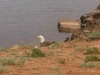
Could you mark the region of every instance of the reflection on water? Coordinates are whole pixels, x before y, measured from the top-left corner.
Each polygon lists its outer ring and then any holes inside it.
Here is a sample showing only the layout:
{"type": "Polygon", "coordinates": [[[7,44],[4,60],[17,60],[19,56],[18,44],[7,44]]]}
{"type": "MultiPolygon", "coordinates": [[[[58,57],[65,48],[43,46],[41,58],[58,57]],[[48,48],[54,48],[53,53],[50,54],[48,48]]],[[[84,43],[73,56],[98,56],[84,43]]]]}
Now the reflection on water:
{"type": "Polygon", "coordinates": [[[58,33],[57,26],[58,21],[62,19],[79,19],[79,17],[85,13],[87,13],[95,9],[100,2],[100,0],[81,0],[0,0],[0,35],[0,45],[2,46],[6,45],[7,46],[11,46],[15,44],[20,44],[21,42],[28,43],[32,42],[36,43],[38,42],[36,38],[37,36],[41,34],[42,35],[48,40],[63,41],[65,38],[69,36],[69,34],[65,34],[58,33]]]}

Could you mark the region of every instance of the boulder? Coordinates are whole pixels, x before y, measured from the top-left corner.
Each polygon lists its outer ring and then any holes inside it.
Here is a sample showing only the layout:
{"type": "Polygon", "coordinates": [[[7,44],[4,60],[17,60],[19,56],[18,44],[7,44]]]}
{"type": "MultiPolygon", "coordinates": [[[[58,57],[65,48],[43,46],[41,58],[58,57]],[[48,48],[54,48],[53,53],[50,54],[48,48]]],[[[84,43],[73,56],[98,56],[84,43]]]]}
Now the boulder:
{"type": "Polygon", "coordinates": [[[87,30],[91,31],[90,32],[94,30],[100,29],[100,5],[98,5],[98,7],[93,11],[87,14],[83,15],[80,17],[81,23],[81,29],[82,31],[87,30]]]}

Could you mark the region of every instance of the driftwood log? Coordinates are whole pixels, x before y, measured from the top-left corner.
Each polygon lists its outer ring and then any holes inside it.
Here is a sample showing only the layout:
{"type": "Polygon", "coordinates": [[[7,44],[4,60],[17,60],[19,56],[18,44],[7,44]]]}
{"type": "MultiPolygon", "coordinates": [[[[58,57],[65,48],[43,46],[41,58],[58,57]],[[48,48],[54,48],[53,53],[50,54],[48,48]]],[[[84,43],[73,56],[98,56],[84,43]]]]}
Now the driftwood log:
{"type": "Polygon", "coordinates": [[[60,32],[71,33],[75,33],[80,32],[80,24],[78,20],[60,20],[58,23],[58,31],[60,32]]]}
{"type": "Polygon", "coordinates": [[[83,15],[80,17],[81,23],[81,28],[83,32],[87,31],[87,30],[91,32],[91,31],[100,29],[100,5],[98,5],[98,6],[95,10],[90,13],[83,15]]]}
{"type": "Polygon", "coordinates": [[[70,40],[72,40],[76,38],[80,35],[81,31],[81,27],[79,26],[81,26],[78,20],[60,20],[58,23],[58,31],[61,33],[73,33],[71,37],[69,38],[70,37],[65,38],[65,41],[63,42],[66,42],[70,40]]]}

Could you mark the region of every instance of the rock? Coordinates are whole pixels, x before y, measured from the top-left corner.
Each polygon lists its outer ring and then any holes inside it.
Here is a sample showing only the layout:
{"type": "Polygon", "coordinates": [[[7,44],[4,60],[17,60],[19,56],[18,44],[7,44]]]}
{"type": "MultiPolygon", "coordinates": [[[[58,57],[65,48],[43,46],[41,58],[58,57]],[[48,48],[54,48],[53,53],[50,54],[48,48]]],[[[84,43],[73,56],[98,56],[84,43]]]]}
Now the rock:
{"type": "Polygon", "coordinates": [[[70,38],[68,37],[66,38],[64,42],[66,42],[70,40],[74,40],[74,39],[78,38],[78,35],[72,34],[70,38]]]}
{"type": "Polygon", "coordinates": [[[91,31],[95,30],[100,29],[100,4],[95,10],[90,13],[83,15],[80,17],[81,23],[81,27],[82,31],[85,29],[89,29],[87,30],[91,31]]]}
{"type": "Polygon", "coordinates": [[[60,32],[71,33],[75,33],[80,32],[80,24],[78,20],[60,20],[58,23],[58,31],[60,32]]]}
{"type": "Polygon", "coordinates": [[[72,34],[71,38],[69,39],[73,40],[77,38],[78,36],[79,35],[72,34]]]}
{"type": "Polygon", "coordinates": [[[66,42],[70,40],[72,40],[79,37],[79,38],[87,40],[88,38],[86,35],[86,33],[90,33],[94,30],[99,30],[100,28],[100,5],[98,5],[98,6],[95,10],[91,12],[81,16],[80,18],[80,22],[77,20],[60,20],[58,23],[58,31],[61,32],[69,33],[73,33],[72,37],[70,38],[66,38],[64,42],[66,42]]]}
{"type": "Polygon", "coordinates": [[[68,40],[71,38],[68,37],[64,39],[66,40],[64,42],[70,41],[68,40]]]}
{"type": "Polygon", "coordinates": [[[100,10],[100,3],[97,8],[97,10],[100,10]]]}

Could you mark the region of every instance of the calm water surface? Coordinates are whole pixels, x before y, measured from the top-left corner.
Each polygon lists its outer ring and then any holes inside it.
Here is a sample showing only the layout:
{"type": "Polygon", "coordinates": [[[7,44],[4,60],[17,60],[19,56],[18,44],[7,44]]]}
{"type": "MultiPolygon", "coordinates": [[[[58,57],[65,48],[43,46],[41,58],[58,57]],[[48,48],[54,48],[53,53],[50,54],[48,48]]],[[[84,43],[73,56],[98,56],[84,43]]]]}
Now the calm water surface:
{"type": "Polygon", "coordinates": [[[96,8],[100,3],[100,0],[0,0],[0,46],[8,46],[8,47],[12,46],[16,44],[25,43],[33,43],[33,42],[37,44],[38,41],[37,41],[36,37],[41,34],[42,35],[46,38],[46,40],[64,41],[65,37],[67,37],[70,35],[68,34],[64,34],[58,33],[57,26],[58,21],[62,19],[79,19],[80,16],[86,13],[90,12],[96,8]]]}

